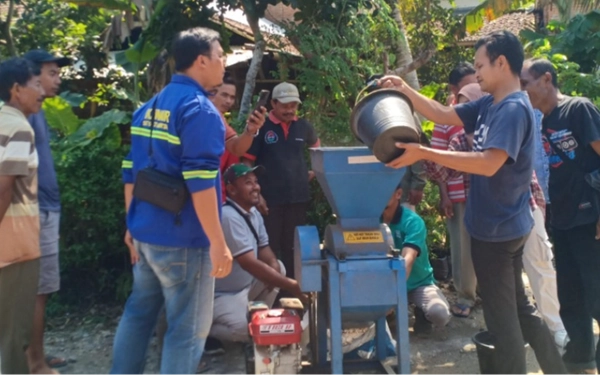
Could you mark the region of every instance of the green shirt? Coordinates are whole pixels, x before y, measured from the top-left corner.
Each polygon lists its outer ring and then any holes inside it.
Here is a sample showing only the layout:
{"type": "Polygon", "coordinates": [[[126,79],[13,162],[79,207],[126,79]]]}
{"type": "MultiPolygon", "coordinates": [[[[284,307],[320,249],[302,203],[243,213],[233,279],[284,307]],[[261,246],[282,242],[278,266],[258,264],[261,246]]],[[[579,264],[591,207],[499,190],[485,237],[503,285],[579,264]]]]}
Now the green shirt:
{"type": "Polygon", "coordinates": [[[405,247],[410,247],[418,251],[419,253],[413,264],[412,270],[407,282],[407,288],[408,292],[422,286],[432,285],[435,283],[433,275],[433,270],[429,261],[428,249],[426,243],[427,230],[423,219],[416,213],[399,205],[392,221],[389,225],[394,241],[395,247],[401,250],[405,247]]]}

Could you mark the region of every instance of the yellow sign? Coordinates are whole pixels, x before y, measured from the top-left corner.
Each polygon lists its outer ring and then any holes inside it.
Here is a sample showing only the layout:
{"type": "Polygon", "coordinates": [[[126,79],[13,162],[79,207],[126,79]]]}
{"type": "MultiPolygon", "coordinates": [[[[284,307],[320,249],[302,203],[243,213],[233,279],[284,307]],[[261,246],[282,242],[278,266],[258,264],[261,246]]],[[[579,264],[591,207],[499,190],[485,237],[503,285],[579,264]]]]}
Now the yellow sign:
{"type": "Polygon", "coordinates": [[[347,243],[383,243],[384,241],[382,233],[379,231],[374,231],[362,232],[355,231],[351,232],[343,232],[344,242],[347,243]]]}

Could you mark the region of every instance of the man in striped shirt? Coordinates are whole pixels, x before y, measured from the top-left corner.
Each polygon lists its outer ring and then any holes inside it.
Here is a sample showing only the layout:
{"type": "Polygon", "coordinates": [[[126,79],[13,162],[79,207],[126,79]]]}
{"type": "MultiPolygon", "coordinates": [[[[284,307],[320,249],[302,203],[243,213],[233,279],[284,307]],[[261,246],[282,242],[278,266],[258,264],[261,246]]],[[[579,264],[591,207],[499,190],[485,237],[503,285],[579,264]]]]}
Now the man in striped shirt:
{"type": "Polygon", "coordinates": [[[39,219],[37,193],[37,172],[38,160],[34,140],[34,133],[26,117],[40,110],[44,93],[39,76],[40,70],[26,59],[12,58],[0,64],[0,99],[5,103],[0,112],[0,193],[0,373],[30,373],[25,351],[32,336],[33,316],[38,283],[40,250],[39,245],[39,219]]]}
{"type": "MultiPolygon", "coordinates": [[[[459,317],[468,317],[475,302],[476,294],[476,279],[471,256],[470,237],[466,230],[464,222],[464,217],[466,202],[466,191],[465,184],[468,176],[461,173],[456,177],[450,179],[446,182],[438,182],[440,194],[440,202],[439,209],[441,214],[446,217],[446,223],[449,234],[454,285],[458,294],[457,303],[451,307],[452,314],[459,317]]],[[[475,70],[472,64],[466,62],[462,62],[452,70],[449,76],[449,84],[451,104],[455,104],[460,91],[464,86],[476,82],[475,70]]],[[[463,127],[435,124],[431,140],[431,147],[436,149],[447,150],[452,137],[463,131],[463,127]]]]}

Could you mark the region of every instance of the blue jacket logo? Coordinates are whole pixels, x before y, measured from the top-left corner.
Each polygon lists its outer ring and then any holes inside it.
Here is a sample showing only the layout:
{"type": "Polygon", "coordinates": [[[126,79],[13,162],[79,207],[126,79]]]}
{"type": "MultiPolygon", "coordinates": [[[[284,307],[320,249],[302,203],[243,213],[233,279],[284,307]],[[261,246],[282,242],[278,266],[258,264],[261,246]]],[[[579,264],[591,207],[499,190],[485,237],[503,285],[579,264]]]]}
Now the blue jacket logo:
{"type": "Polygon", "coordinates": [[[268,144],[273,144],[277,142],[278,141],[278,137],[276,133],[274,131],[270,130],[265,135],[265,142],[268,144]]]}

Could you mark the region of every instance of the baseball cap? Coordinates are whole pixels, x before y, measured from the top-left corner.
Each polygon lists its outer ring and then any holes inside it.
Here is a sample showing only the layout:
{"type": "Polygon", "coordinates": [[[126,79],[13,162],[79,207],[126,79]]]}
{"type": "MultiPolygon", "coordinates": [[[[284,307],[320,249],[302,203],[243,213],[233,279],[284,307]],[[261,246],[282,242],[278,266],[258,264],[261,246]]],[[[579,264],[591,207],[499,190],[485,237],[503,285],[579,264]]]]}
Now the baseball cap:
{"type": "Polygon", "coordinates": [[[43,49],[34,49],[36,50],[31,50],[24,54],[22,57],[33,62],[37,64],[50,63],[56,63],[60,67],[64,67],[72,64],[71,59],[65,57],[61,57],[55,56],[43,49]]]}
{"type": "Polygon", "coordinates": [[[262,165],[258,165],[254,167],[250,167],[244,164],[238,163],[230,166],[224,173],[224,180],[226,184],[232,183],[238,178],[253,172],[257,174],[263,173],[265,169],[262,165]]]}
{"type": "Polygon", "coordinates": [[[272,99],[277,100],[282,103],[286,104],[292,102],[302,103],[299,97],[299,93],[298,88],[294,85],[287,82],[283,82],[275,86],[273,90],[272,99]]]}

